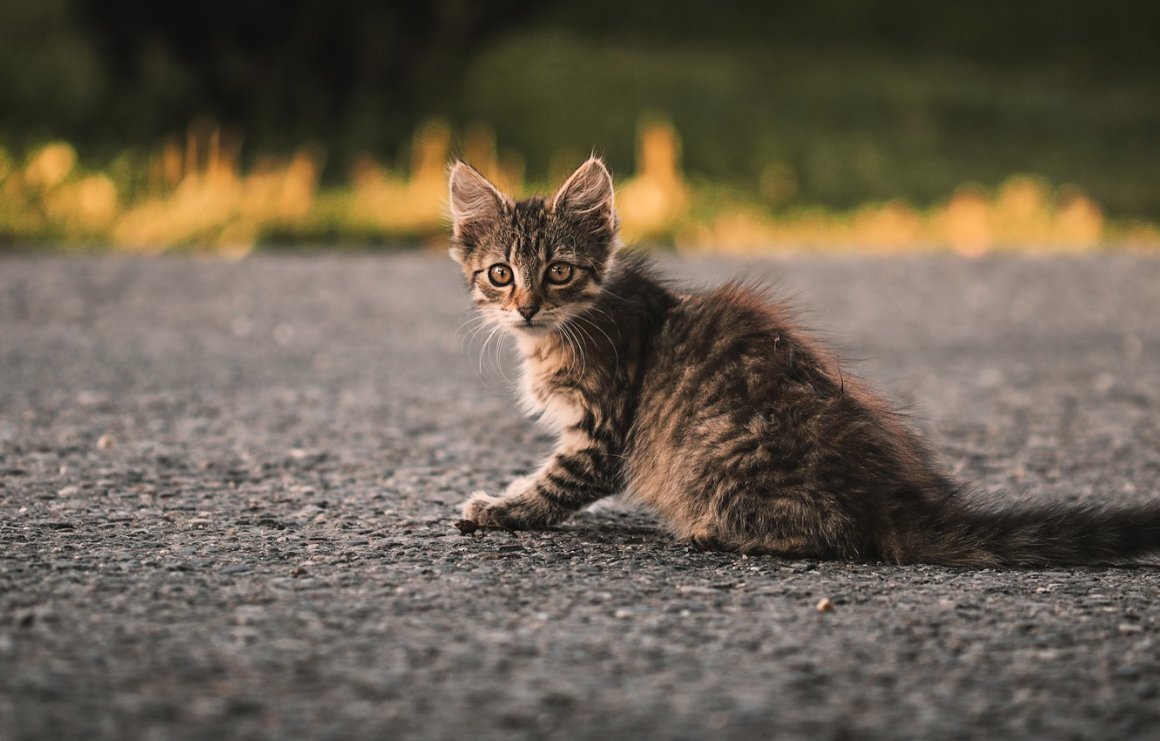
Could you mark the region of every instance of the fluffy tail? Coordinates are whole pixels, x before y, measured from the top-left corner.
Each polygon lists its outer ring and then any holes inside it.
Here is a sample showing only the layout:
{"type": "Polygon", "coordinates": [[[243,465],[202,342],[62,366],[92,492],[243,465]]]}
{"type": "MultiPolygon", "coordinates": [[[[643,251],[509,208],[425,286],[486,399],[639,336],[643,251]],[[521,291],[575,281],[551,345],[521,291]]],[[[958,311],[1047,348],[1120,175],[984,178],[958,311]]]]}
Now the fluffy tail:
{"type": "Polygon", "coordinates": [[[1151,555],[1160,555],[1160,502],[1114,508],[1060,504],[1001,508],[994,505],[955,502],[924,523],[925,536],[913,539],[919,544],[910,561],[979,567],[1000,566],[1033,567],[1064,565],[1123,564],[1139,561],[1151,555]]]}

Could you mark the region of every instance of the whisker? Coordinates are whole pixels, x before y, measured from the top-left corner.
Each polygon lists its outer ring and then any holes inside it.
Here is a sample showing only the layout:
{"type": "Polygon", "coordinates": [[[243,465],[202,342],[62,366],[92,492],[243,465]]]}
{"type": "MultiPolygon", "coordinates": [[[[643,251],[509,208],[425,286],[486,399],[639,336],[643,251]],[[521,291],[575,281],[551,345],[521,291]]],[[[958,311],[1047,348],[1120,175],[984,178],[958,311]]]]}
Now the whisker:
{"type": "Polygon", "coordinates": [[[574,332],[573,328],[566,325],[559,325],[563,331],[563,336],[567,338],[568,345],[571,349],[571,361],[569,365],[569,371],[575,371],[580,365],[580,375],[586,375],[586,364],[579,341],[574,332]]]}
{"type": "Polygon", "coordinates": [[[564,322],[556,326],[558,330],[557,337],[562,346],[568,350],[568,364],[564,371],[571,373],[576,369],[578,356],[575,348],[574,339],[570,334],[568,328],[564,322]]]}
{"type": "Polygon", "coordinates": [[[493,359],[494,367],[498,375],[502,378],[504,382],[510,385],[512,381],[507,375],[503,365],[503,358],[501,353],[506,349],[506,342],[511,335],[506,331],[502,331],[498,340],[494,346],[493,359]]]}
{"type": "Polygon", "coordinates": [[[485,337],[479,351],[478,372],[482,378],[484,371],[485,360],[487,356],[487,350],[490,343],[500,329],[500,327],[493,322],[489,331],[485,337]]]}
{"type": "Polygon", "coordinates": [[[609,290],[601,284],[600,288],[601,292],[619,300],[627,304],[632,303],[632,301],[621,296],[609,290]]]}
{"type": "Polygon", "coordinates": [[[587,372],[586,347],[578,328],[574,325],[569,325],[569,333],[573,336],[575,351],[578,356],[581,367],[581,375],[586,376],[587,372]]]}
{"type": "Polygon", "coordinates": [[[461,352],[469,349],[471,344],[481,331],[490,325],[487,317],[481,316],[475,319],[475,325],[465,332],[464,336],[461,338],[460,347],[461,352]]]}
{"type": "Polygon", "coordinates": [[[619,356],[617,346],[610,336],[606,331],[590,318],[586,317],[581,313],[572,318],[573,320],[582,321],[598,331],[606,338],[614,354],[615,365],[619,368],[619,356]]]}

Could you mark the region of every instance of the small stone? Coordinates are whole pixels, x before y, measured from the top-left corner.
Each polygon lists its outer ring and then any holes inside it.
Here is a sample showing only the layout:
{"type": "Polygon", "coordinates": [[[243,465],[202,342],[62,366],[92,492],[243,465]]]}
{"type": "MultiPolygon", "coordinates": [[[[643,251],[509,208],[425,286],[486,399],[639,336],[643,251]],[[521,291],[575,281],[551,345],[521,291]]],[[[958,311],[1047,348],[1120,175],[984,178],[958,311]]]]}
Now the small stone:
{"type": "Polygon", "coordinates": [[[833,610],[833,605],[832,601],[828,598],[822,598],[817,604],[815,608],[818,612],[827,612],[833,610]]]}
{"type": "Polygon", "coordinates": [[[457,528],[463,536],[468,536],[476,532],[479,528],[478,524],[472,520],[462,519],[453,523],[453,527],[457,528]]]}
{"type": "Polygon", "coordinates": [[[109,434],[104,434],[97,440],[96,447],[102,450],[115,447],[117,443],[116,438],[109,434]]]}
{"type": "Polygon", "coordinates": [[[1135,680],[1139,678],[1140,674],[1139,670],[1133,665],[1117,667],[1112,673],[1114,678],[1128,680],[1135,680]]]}
{"type": "Polygon", "coordinates": [[[1104,371],[1096,374],[1092,381],[1092,386],[1098,393],[1105,394],[1115,387],[1116,381],[1115,377],[1109,373],[1104,371]]]}
{"type": "Polygon", "coordinates": [[[698,594],[705,595],[716,594],[718,591],[712,588],[698,585],[678,585],[677,591],[684,594],[698,594]]]}

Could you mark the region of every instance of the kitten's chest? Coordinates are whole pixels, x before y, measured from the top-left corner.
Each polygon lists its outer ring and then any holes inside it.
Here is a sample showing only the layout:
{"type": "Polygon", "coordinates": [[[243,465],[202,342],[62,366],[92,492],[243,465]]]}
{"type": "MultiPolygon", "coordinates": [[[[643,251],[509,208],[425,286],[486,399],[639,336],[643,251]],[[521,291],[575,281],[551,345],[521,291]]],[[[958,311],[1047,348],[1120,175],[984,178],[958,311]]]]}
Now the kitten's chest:
{"type": "Polygon", "coordinates": [[[537,417],[539,422],[553,431],[562,431],[581,422],[584,413],[580,396],[575,390],[561,384],[560,372],[565,359],[553,352],[525,357],[519,387],[521,404],[527,413],[537,417]]]}

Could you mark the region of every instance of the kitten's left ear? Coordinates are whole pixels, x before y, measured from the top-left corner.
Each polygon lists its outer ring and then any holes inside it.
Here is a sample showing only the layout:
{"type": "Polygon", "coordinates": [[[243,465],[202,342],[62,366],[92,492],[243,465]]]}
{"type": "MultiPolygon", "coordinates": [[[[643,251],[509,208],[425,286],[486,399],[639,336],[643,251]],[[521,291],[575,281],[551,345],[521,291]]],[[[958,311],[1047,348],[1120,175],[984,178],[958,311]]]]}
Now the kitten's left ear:
{"type": "Polygon", "coordinates": [[[612,242],[615,238],[618,226],[618,219],[615,211],[613,182],[611,174],[601,159],[593,156],[580,166],[567,180],[550,201],[550,209],[570,218],[585,229],[595,239],[602,242],[612,242]]]}

